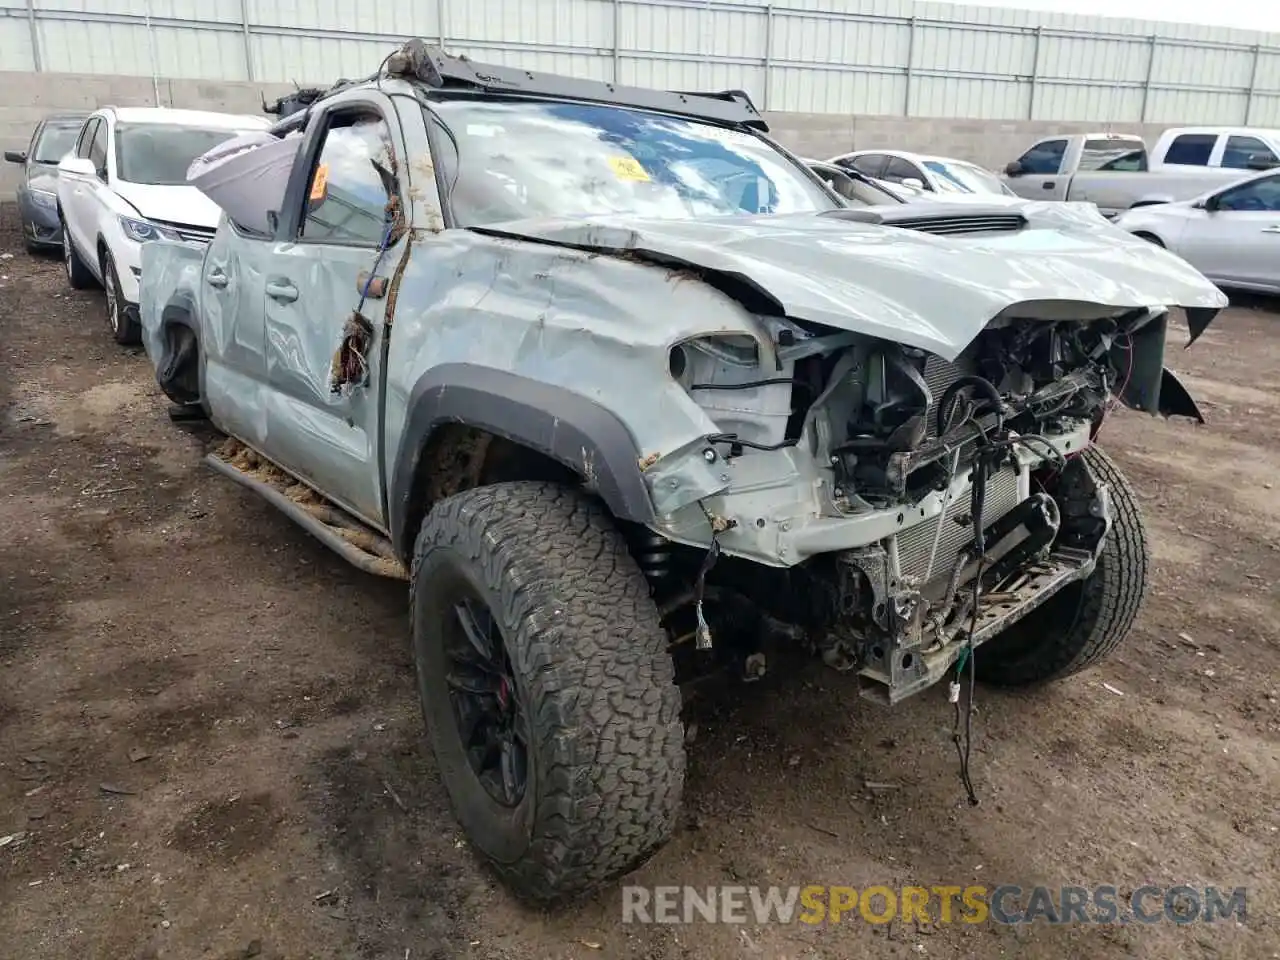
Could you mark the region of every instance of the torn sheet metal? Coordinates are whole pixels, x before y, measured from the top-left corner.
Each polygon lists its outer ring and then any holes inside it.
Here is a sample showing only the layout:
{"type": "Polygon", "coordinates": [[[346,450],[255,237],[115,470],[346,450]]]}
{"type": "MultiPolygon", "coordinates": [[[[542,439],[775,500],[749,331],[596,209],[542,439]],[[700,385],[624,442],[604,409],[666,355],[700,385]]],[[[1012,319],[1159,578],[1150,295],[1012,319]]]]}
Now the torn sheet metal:
{"type": "Polygon", "coordinates": [[[645,476],[656,498],[672,506],[693,501],[724,486],[725,481],[701,459],[705,436],[718,432],[718,427],[668,372],[670,346],[681,340],[705,334],[740,332],[764,339],[767,327],[735,300],[703,283],[691,282],[669,271],[613,257],[453,230],[419,236],[399,285],[387,365],[386,470],[399,445],[411,394],[419,379],[432,368],[449,362],[478,364],[570,390],[607,408],[629,426],[638,449],[653,458],[645,476]],[[688,458],[688,465],[678,468],[674,461],[688,458]],[[679,488],[669,487],[675,470],[679,488]]]}
{"type": "Polygon", "coordinates": [[[299,132],[280,138],[264,131],[244,134],[219,145],[193,161],[187,172],[188,182],[220,207],[234,223],[256,234],[269,235],[274,231],[273,217],[281,210],[289,177],[303,138],[299,132]]]}
{"type": "MultiPolygon", "coordinates": [[[[484,228],[487,232],[707,269],[743,278],[773,299],[787,316],[903,343],[954,360],[994,317],[1003,314],[1035,319],[1047,305],[1098,314],[1097,308],[1118,309],[1153,306],[1219,310],[1228,305],[1225,295],[1185,261],[1115,227],[1089,208],[1053,203],[1029,203],[1017,209],[1029,222],[1022,230],[948,236],[810,214],[678,220],[595,217],[512,222],[484,228]]],[[[965,206],[921,205],[920,217],[973,215],[965,206]]]]}
{"type": "Polygon", "coordinates": [[[141,245],[140,260],[139,310],[144,351],[154,366],[160,366],[164,345],[161,329],[161,313],[175,291],[198,291],[205,249],[201,245],[173,242],[152,242],[141,245]]]}

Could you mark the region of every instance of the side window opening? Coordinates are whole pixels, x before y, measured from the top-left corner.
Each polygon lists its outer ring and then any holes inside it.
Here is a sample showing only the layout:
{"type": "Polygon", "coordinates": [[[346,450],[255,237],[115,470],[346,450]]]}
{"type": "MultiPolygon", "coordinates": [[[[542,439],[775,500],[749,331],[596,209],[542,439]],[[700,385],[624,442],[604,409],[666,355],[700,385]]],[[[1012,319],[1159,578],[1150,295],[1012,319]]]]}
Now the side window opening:
{"type": "Polygon", "coordinates": [[[1263,141],[1251,136],[1234,135],[1228,138],[1221,163],[1222,167],[1237,169],[1250,169],[1251,160],[1257,159],[1272,163],[1277,163],[1277,156],[1263,141]]]}
{"type": "Polygon", "coordinates": [[[1134,150],[1106,162],[1097,168],[1101,171],[1144,172],[1148,171],[1147,156],[1145,150],[1134,150]]]}
{"type": "Polygon", "coordinates": [[[886,165],[887,159],[886,155],[880,154],[870,154],[855,158],[849,163],[853,168],[867,176],[879,179],[883,173],[886,165]]]}
{"type": "Polygon", "coordinates": [[[312,171],[299,230],[299,239],[312,242],[342,243],[365,246],[381,246],[398,215],[397,205],[398,195],[395,163],[388,124],[378,113],[366,109],[331,116],[318,159],[312,171]]]}
{"type": "Polygon", "coordinates": [[[1225,211],[1260,212],[1271,212],[1280,211],[1280,177],[1266,177],[1225,192],[1218,197],[1217,209],[1225,211]]]}
{"type": "Polygon", "coordinates": [[[1167,164],[1180,165],[1207,166],[1217,141],[1216,134],[1183,134],[1175,138],[1168,148],[1164,159],[1167,164]]]}
{"type": "Polygon", "coordinates": [[[896,183],[901,183],[907,179],[917,179],[928,189],[927,182],[922,173],[911,163],[901,158],[895,157],[890,157],[885,167],[883,179],[896,183]]]}
{"type": "Polygon", "coordinates": [[[1079,162],[1077,168],[1078,172],[1098,170],[1115,171],[1134,171],[1146,169],[1146,155],[1144,147],[1126,139],[1101,138],[1086,140],[1083,145],[1079,162]]]}
{"type": "Polygon", "coordinates": [[[1018,161],[1024,173],[1043,175],[1057,175],[1060,171],[1067,147],[1067,140],[1062,139],[1044,141],[1031,147],[1018,161]]]}

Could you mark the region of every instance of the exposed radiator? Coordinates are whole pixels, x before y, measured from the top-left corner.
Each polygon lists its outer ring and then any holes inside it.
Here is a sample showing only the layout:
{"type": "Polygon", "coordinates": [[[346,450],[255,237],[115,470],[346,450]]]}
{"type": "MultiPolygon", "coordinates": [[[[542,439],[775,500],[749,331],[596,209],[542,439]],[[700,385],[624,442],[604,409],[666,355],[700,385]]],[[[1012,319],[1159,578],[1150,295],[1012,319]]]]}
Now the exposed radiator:
{"type": "Polygon", "coordinates": [[[932,396],[933,400],[927,412],[926,438],[931,439],[937,436],[936,426],[937,406],[946,390],[965,372],[959,365],[930,354],[925,361],[923,376],[932,396]]]}
{"type": "MultiPolygon", "coordinates": [[[[973,541],[973,525],[970,511],[972,494],[967,490],[953,498],[943,519],[937,554],[929,577],[930,581],[942,576],[948,576],[961,550],[973,541]]],[[[932,517],[896,535],[900,575],[923,582],[928,566],[938,520],[932,517]]],[[[993,475],[988,481],[983,519],[985,527],[1012,510],[1020,501],[1018,473],[1010,467],[993,475]]]]}

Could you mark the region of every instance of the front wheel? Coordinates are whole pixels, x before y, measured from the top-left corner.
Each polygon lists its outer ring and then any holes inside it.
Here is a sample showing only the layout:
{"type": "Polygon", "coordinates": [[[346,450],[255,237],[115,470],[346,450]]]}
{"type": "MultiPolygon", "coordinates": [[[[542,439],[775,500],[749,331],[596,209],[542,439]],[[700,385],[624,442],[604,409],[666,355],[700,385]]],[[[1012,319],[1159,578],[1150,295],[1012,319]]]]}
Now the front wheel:
{"type": "Polygon", "coordinates": [[[1113,522],[1092,575],[1066,587],[1048,601],[977,650],[974,659],[977,677],[1000,686],[1033,685],[1073,675],[1097,663],[1112,653],[1128,635],[1146,594],[1149,564],[1149,546],[1135,491],[1114,463],[1097,447],[1088,447],[1081,455],[1083,471],[1063,481],[1067,488],[1058,495],[1065,515],[1085,509],[1094,483],[1108,484],[1113,522]]]}
{"type": "Polygon", "coordinates": [[[490,485],[461,493],[435,504],[417,539],[411,582],[412,632],[419,693],[440,774],[466,835],[515,893],[536,901],[548,901],[584,892],[635,868],[666,842],[673,830],[683,789],[685,758],[680,702],[666,636],[646,581],[608,515],[594,499],[556,484],[519,482],[490,485]]]}
{"type": "Polygon", "coordinates": [[[104,250],[101,263],[108,317],[114,341],[121,345],[133,345],[140,341],[140,325],[129,309],[122,293],[116,267],[110,252],[104,250]]]}
{"type": "Polygon", "coordinates": [[[95,282],[93,275],[76,250],[69,231],[64,222],[62,226],[62,239],[64,266],[69,285],[74,289],[79,290],[89,289],[95,282]]]}

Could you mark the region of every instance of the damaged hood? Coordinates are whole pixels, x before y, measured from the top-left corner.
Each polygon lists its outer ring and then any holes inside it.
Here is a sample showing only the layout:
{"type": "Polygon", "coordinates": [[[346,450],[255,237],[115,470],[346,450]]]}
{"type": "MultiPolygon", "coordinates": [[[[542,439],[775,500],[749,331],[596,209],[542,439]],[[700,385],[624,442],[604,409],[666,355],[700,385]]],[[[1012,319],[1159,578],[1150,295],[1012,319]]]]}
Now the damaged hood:
{"type": "Polygon", "coordinates": [[[144,219],[187,226],[215,229],[218,225],[221,215],[221,208],[196,188],[188,185],[171,185],[159,186],[118,181],[113,184],[115,192],[136,209],[144,219]]]}
{"type": "Polygon", "coordinates": [[[1036,202],[1019,205],[928,203],[834,211],[828,214],[729,217],[699,220],[663,220],[616,216],[528,220],[476,228],[479,232],[602,252],[721,273],[755,287],[790,317],[899,342],[953,360],[993,318],[1003,313],[1023,318],[1088,319],[1141,307],[1187,308],[1194,339],[1228,302],[1222,291],[1182,259],[1115,227],[1086,205],[1036,202]]]}

